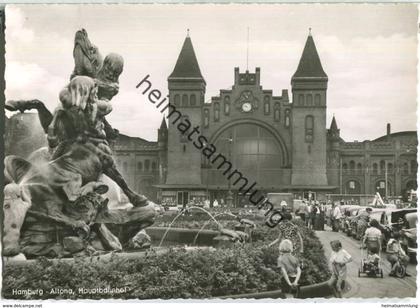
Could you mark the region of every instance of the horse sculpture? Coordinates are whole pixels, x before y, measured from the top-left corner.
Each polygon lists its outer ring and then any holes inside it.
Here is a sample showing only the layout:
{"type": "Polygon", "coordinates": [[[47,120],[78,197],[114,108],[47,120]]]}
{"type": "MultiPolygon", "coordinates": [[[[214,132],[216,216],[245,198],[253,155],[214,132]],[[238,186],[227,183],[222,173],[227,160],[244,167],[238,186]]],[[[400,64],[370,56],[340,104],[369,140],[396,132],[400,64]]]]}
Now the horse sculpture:
{"type": "Polygon", "coordinates": [[[7,185],[5,187],[4,217],[3,256],[14,256],[21,252],[27,256],[34,257],[42,255],[52,257],[62,256],[67,254],[64,243],[66,237],[79,237],[82,247],[93,230],[103,249],[104,250],[121,250],[122,246],[117,237],[108,230],[105,223],[110,223],[122,225],[135,222],[138,226],[137,231],[152,224],[155,216],[154,206],[135,207],[130,210],[109,210],[106,205],[108,201],[99,196],[108,190],[102,183],[85,180],[99,177],[101,165],[98,158],[77,143],[72,148],[66,155],[45,164],[34,165],[23,159],[15,156],[8,156],[5,160],[5,177],[7,185]],[[72,201],[66,196],[72,196],[72,201]],[[78,185],[87,181],[85,185],[78,185]]]}

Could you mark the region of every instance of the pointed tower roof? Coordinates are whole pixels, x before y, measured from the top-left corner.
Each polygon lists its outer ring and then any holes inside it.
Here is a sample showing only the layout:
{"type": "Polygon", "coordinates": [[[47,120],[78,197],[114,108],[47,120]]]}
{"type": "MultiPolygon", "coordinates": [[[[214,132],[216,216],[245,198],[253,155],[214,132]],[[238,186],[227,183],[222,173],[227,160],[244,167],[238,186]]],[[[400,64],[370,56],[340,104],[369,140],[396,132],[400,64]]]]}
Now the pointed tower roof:
{"type": "Polygon", "coordinates": [[[331,122],[330,128],[331,132],[333,130],[338,130],[338,128],[335,117],[334,115],[331,122]]]}
{"type": "Polygon", "coordinates": [[[322,66],[314,41],[310,31],[302,54],[302,55],[297,69],[292,78],[292,79],[305,77],[309,77],[328,78],[322,67],[322,66]]]}
{"type": "Polygon", "coordinates": [[[165,119],[166,118],[162,118],[162,123],[161,121],[160,129],[167,129],[167,125],[165,119]]]}
{"type": "Polygon", "coordinates": [[[173,72],[170,74],[169,79],[174,78],[196,78],[204,80],[200,70],[198,62],[196,57],[192,43],[191,39],[188,34],[184,42],[173,72]]]}

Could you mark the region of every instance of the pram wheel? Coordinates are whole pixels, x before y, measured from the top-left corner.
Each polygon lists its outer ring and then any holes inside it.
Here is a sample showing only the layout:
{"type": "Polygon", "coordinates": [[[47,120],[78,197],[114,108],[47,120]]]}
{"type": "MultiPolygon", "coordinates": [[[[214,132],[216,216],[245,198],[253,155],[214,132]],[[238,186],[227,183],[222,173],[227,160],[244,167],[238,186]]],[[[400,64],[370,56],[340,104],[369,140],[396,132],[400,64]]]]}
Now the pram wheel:
{"type": "Polygon", "coordinates": [[[395,275],[399,278],[404,278],[406,273],[406,269],[404,265],[398,264],[395,270],[395,275]]]}

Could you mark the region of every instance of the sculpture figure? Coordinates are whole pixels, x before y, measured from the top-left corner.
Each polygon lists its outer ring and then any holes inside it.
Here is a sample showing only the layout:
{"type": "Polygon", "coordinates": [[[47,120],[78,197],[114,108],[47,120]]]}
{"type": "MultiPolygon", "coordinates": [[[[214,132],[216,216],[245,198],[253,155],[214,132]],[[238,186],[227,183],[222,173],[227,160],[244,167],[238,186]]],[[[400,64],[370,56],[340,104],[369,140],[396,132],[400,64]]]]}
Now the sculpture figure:
{"type": "MultiPolygon", "coordinates": [[[[48,134],[49,154],[38,152],[37,157],[49,157],[50,161],[37,167],[24,160],[13,157],[6,158],[9,172],[8,177],[10,183],[24,186],[31,201],[30,216],[36,221],[27,229],[31,231],[27,237],[23,236],[23,243],[28,247],[33,247],[34,232],[42,232],[45,236],[44,227],[37,221],[48,219],[77,229],[90,231],[89,224],[96,225],[97,234],[108,248],[116,249],[122,245],[116,244],[112,234],[102,222],[111,223],[113,219],[123,223],[146,219],[145,225],[150,225],[155,213],[147,205],[148,201],[146,197],[138,194],[131,190],[116,167],[108,141],[118,134],[105,120],[105,116],[113,110],[110,101],[119,91],[118,79],[123,69],[123,58],[116,54],[109,54],[103,62],[98,50],[89,40],[85,29],[76,32],[74,52],[75,67],[70,81],[59,94],[60,103],[53,115],[40,100],[20,101],[8,101],[5,106],[7,110],[24,112],[29,109],[36,109],[43,129],[48,134]],[[103,173],[121,187],[136,211],[143,211],[138,208],[145,207],[146,216],[122,213],[111,215],[111,219],[103,218],[106,212],[101,205],[98,193],[93,189],[103,173]],[[91,196],[96,196],[90,210],[89,219],[82,213],[83,207],[79,208],[74,207],[86,193],[86,187],[90,187],[91,196]],[[9,175],[23,172],[25,181],[21,184],[21,178],[9,175]]],[[[39,252],[31,250],[30,254],[34,255],[47,253],[43,247],[39,252]]],[[[91,202],[86,198],[82,203],[91,202]]],[[[76,243],[71,239],[68,243],[76,243]]],[[[25,222],[21,228],[25,229],[25,222]]]]}

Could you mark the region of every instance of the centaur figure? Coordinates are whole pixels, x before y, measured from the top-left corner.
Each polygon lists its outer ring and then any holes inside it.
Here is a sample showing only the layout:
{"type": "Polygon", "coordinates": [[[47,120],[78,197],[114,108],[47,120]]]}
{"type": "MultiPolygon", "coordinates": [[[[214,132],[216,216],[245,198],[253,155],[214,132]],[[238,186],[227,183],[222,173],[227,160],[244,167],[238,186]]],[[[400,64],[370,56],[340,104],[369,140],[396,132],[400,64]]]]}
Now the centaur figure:
{"type": "MultiPolygon", "coordinates": [[[[146,197],[131,190],[116,167],[108,141],[113,139],[118,132],[107,123],[105,116],[112,111],[111,98],[118,93],[118,78],[123,69],[123,58],[116,54],[109,54],[103,62],[98,50],[89,41],[86,31],[82,29],[76,33],[74,54],[75,66],[70,83],[59,93],[60,104],[52,114],[40,100],[18,101],[8,101],[4,107],[10,111],[23,111],[36,108],[43,129],[48,134],[49,152],[39,153],[50,160],[44,164],[31,164],[22,159],[15,157],[6,158],[6,177],[10,185],[6,191],[17,204],[24,204],[24,208],[31,213],[36,228],[29,232],[33,241],[35,231],[45,235],[45,230],[52,226],[38,223],[42,219],[50,220],[56,224],[63,224],[70,228],[88,231],[90,224],[116,221],[122,224],[135,221],[145,221],[144,226],[150,225],[154,218],[154,210],[151,210],[146,197]],[[119,185],[135,209],[132,214],[110,213],[104,208],[103,201],[98,196],[103,190],[98,182],[103,173],[119,185]],[[74,211],[80,210],[79,203],[92,205],[88,211],[94,211],[87,218],[79,215],[74,215],[74,211]]],[[[114,249],[121,246],[113,243],[113,236],[103,224],[96,225],[98,236],[107,239],[102,242],[114,249]]],[[[22,231],[25,231],[24,217],[10,228],[18,230],[23,223],[22,231]]],[[[7,243],[13,243],[17,232],[10,233],[5,227],[5,236],[15,234],[7,239],[7,243]]],[[[10,244],[10,255],[15,254],[17,245],[10,244]]],[[[38,253],[32,249],[30,255],[45,255],[45,249],[38,253]]],[[[22,236],[24,243],[29,247],[31,243],[24,242],[27,238],[22,236]]],[[[77,242],[69,245],[77,247],[77,242]]]]}

